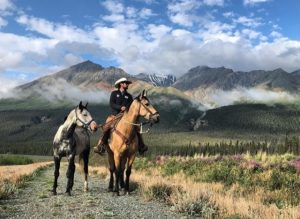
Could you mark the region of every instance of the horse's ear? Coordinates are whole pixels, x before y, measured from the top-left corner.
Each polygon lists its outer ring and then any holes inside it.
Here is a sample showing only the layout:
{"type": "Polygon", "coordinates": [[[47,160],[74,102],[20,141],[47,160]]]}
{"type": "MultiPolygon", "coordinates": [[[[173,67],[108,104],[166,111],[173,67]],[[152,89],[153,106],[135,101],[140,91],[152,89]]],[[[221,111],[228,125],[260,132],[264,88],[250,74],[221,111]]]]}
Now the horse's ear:
{"type": "Polygon", "coordinates": [[[144,96],[145,98],[147,95],[147,91],[145,91],[144,96]]]}
{"type": "Polygon", "coordinates": [[[144,97],[145,95],[145,90],[143,90],[141,96],[144,97]]]}
{"type": "Polygon", "coordinates": [[[81,111],[83,110],[82,100],[81,102],[80,100],[79,106],[78,106],[81,111]]]}
{"type": "Polygon", "coordinates": [[[86,109],[88,105],[88,101],[85,106],[86,109]]]}

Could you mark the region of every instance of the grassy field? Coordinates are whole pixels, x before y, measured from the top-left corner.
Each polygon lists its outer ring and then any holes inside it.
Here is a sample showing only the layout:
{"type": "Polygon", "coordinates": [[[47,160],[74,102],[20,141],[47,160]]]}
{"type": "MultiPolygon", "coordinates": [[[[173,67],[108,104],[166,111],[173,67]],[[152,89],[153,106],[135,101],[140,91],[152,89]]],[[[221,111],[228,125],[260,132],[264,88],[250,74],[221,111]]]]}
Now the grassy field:
{"type": "MultiPolygon", "coordinates": [[[[269,155],[266,153],[259,153],[255,155],[245,154],[229,156],[206,156],[202,155],[186,156],[157,156],[152,158],[148,157],[138,157],[134,164],[134,168],[131,179],[133,184],[138,184],[137,188],[141,196],[148,200],[155,200],[166,203],[175,211],[189,214],[191,217],[210,218],[300,218],[300,157],[291,154],[275,155],[269,155]]],[[[105,157],[91,155],[95,158],[91,163],[96,166],[91,168],[91,172],[104,176],[108,174],[108,171],[104,164],[105,157]]]]}
{"type": "Polygon", "coordinates": [[[30,180],[30,178],[37,175],[41,169],[45,168],[53,163],[48,161],[38,162],[38,160],[43,159],[49,159],[47,158],[43,158],[34,156],[32,157],[30,156],[0,155],[1,164],[0,167],[0,199],[6,199],[12,194],[18,191],[19,188],[23,186],[26,181],[30,180]],[[9,165],[2,165],[6,163],[2,161],[6,161],[9,165]],[[26,163],[31,162],[30,165],[26,163]]]}
{"type": "Polygon", "coordinates": [[[269,157],[265,155],[266,161],[256,161],[254,157],[241,156],[240,158],[230,157],[160,157],[155,160],[138,159],[135,165],[137,172],[133,172],[133,178],[141,183],[140,193],[149,199],[156,199],[164,202],[170,205],[179,212],[186,212],[192,216],[203,218],[299,218],[300,207],[299,202],[300,197],[299,190],[300,183],[299,178],[299,170],[294,166],[299,160],[294,157],[288,161],[286,157],[269,157]]]}

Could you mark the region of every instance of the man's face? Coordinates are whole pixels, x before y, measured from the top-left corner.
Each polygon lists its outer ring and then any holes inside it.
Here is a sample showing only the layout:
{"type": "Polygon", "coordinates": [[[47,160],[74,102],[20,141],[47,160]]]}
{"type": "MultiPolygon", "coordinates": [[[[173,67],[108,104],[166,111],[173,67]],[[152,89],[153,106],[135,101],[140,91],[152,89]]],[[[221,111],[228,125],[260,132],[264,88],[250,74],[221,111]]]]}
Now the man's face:
{"type": "Polygon", "coordinates": [[[126,90],[127,89],[128,89],[129,84],[126,82],[123,83],[122,84],[121,82],[120,87],[126,90]]]}

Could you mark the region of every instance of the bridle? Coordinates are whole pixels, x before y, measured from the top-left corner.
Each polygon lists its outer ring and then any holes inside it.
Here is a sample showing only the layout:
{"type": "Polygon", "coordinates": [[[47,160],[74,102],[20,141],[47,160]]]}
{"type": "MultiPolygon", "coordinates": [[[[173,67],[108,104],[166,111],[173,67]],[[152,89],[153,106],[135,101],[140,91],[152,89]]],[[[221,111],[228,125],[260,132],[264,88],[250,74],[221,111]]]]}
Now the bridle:
{"type": "MultiPolygon", "coordinates": [[[[152,122],[150,121],[143,122],[139,123],[135,123],[129,122],[125,120],[124,122],[125,122],[134,126],[136,126],[140,127],[140,129],[139,133],[142,134],[147,133],[151,130],[150,129],[149,127],[146,131],[143,131],[143,125],[149,124],[150,123],[152,127],[152,122]]],[[[153,113],[145,104],[140,101],[139,100],[140,106],[139,104],[139,109],[138,111],[140,115],[141,106],[143,106],[146,110],[146,111],[150,113],[149,119],[150,118],[153,116],[158,114],[158,112],[153,113]]]]}
{"type": "Polygon", "coordinates": [[[82,127],[87,130],[88,129],[89,129],[90,124],[95,120],[93,119],[92,119],[88,122],[87,123],[81,120],[78,116],[77,112],[77,108],[75,108],[75,110],[76,120],[74,121],[78,121],[82,123],[84,125],[82,127]]]}
{"type": "Polygon", "coordinates": [[[150,113],[150,114],[149,118],[153,117],[155,115],[159,114],[157,111],[153,113],[145,104],[140,101],[139,102],[140,104],[139,109],[139,113],[140,115],[141,106],[143,106],[146,110],[146,111],[150,113]]]}

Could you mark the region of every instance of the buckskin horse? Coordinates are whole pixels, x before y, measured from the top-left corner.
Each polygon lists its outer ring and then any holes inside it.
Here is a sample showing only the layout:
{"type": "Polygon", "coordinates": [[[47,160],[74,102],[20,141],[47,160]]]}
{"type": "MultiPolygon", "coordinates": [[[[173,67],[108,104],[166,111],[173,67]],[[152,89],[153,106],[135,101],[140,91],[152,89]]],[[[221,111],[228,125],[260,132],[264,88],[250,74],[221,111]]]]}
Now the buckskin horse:
{"type": "Polygon", "coordinates": [[[55,166],[53,190],[52,191],[53,195],[57,195],[57,182],[59,175],[60,162],[62,157],[65,156],[68,158],[68,169],[66,174],[68,179],[67,184],[66,193],[71,196],[71,192],[73,185],[74,181],[75,165],[75,155],[79,155],[79,159],[83,159],[85,177],[84,190],[88,192],[88,164],[90,148],[90,139],[88,131],[96,131],[98,126],[87,109],[87,104],[84,106],[81,101],[78,106],[69,113],[64,122],[59,128],[55,135],[53,143],[54,159],[55,166]]]}
{"type": "Polygon", "coordinates": [[[128,111],[125,111],[122,117],[116,124],[112,129],[111,137],[108,149],[108,156],[110,175],[109,188],[108,186],[109,191],[112,191],[119,195],[119,186],[124,189],[125,194],[129,194],[129,182],[131,171],[132,165],[134,161],[138,147],[138,139],[136,135],[137,126],[141,126],[141,124],[137,124],[139,117],[143,117],[151,123],[155,123],[159,122],[159,114],[157,110],[151,105],[148,99],[144,90],[138,97],[134,99],[128,111]],[[125,166],[126,168],[126,178],[124,183],[124,176],[125,166]],[[114,181],[114,177],[115,175],[115,184],[114,181]]]}

